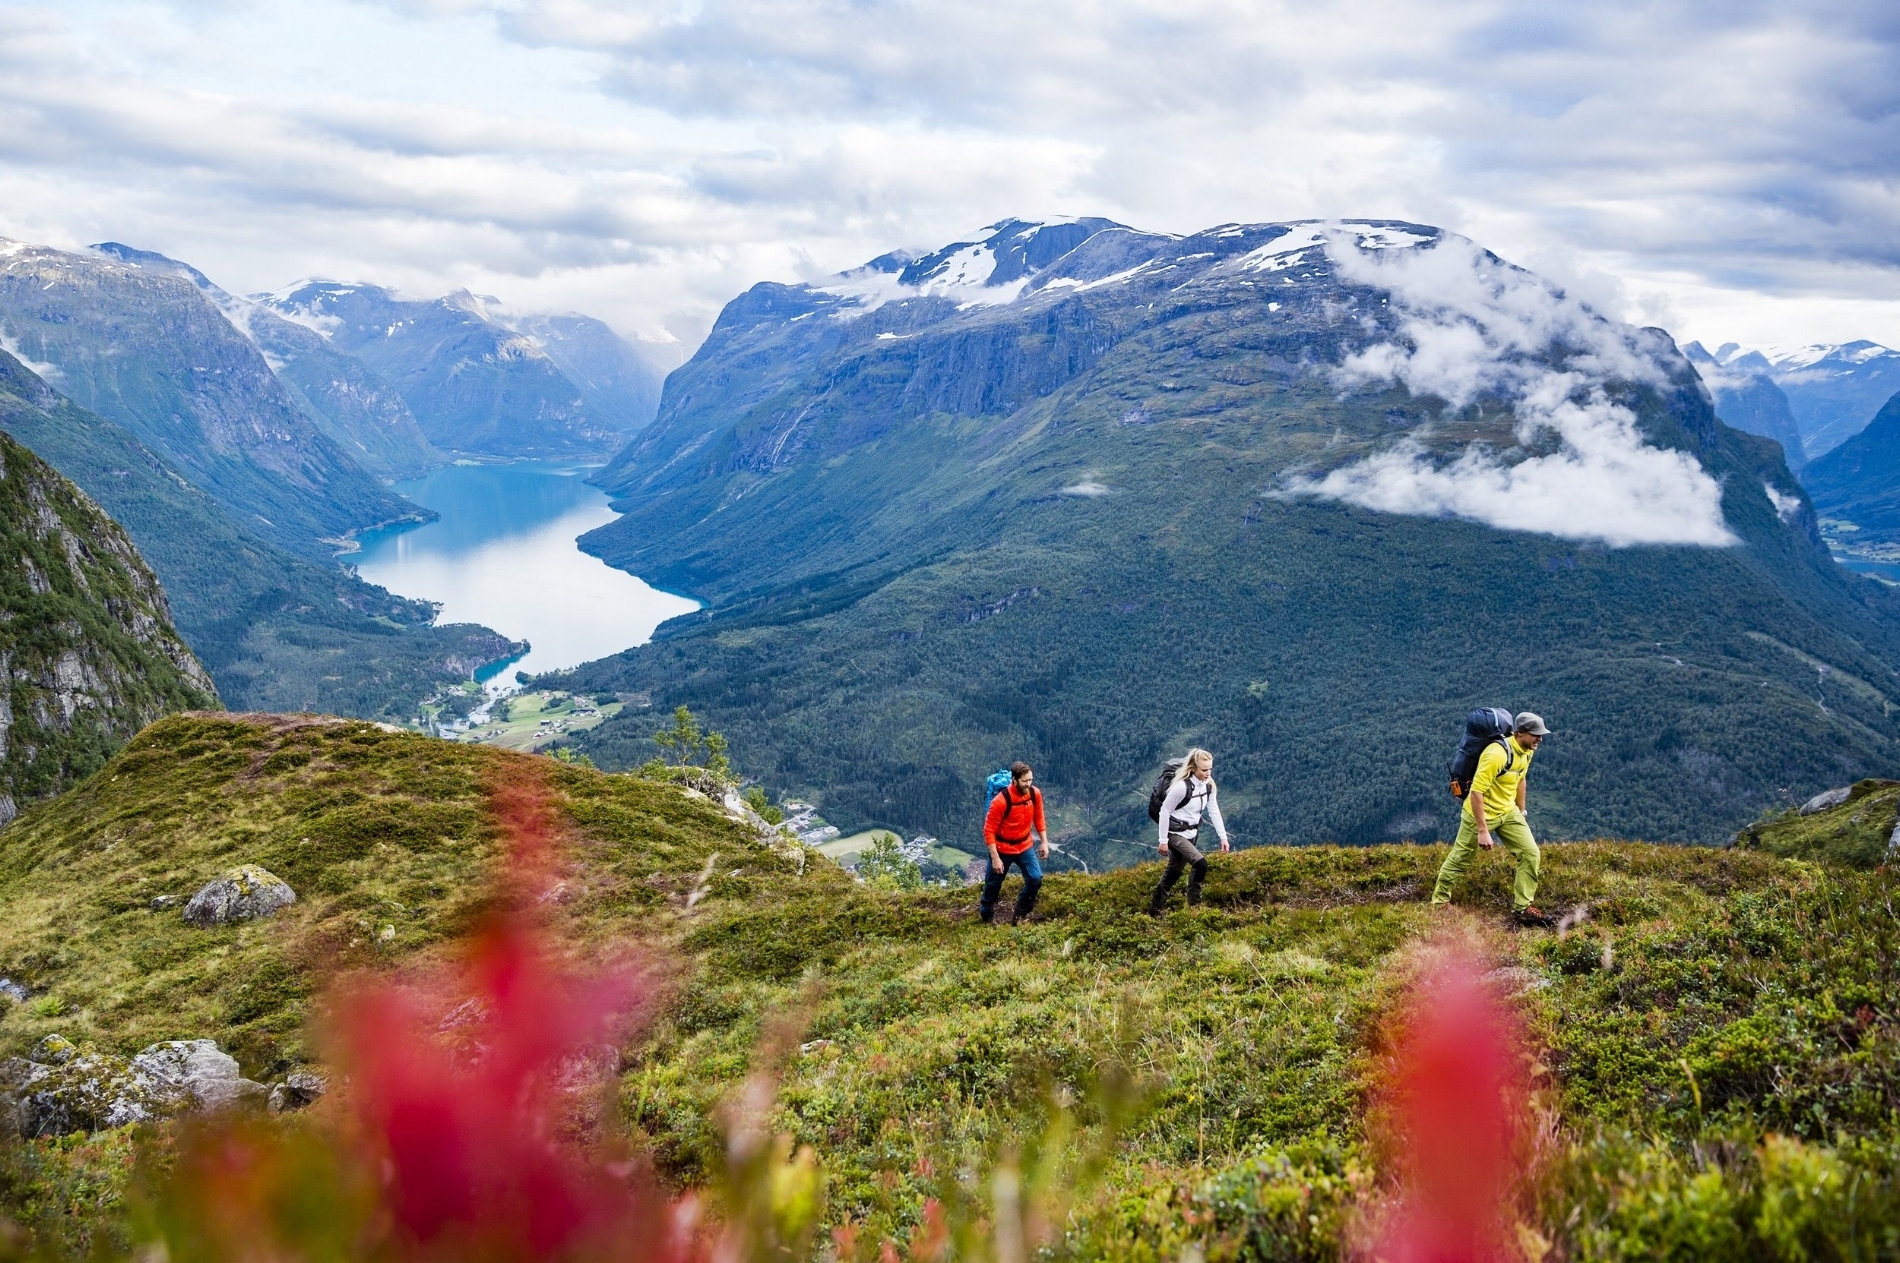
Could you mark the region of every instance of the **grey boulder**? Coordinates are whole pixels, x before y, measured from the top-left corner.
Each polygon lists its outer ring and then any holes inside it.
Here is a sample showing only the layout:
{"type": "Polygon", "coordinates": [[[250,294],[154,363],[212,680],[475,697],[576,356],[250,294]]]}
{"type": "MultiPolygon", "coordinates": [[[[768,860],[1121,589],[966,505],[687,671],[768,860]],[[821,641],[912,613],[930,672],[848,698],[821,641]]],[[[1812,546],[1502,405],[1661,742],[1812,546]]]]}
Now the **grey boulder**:
{"type": "Polygon", "coordinates": [[[248,1103],[263,1104],[268,1089],[241,1076],[236,1062],[209,1040],[168,1041],[150,1046],[130,1059],[111,1054],[79,1052],[68,1040],[51,1035],[36,1048],[32,1059],[12,1058],[0,1063],[0,1094],[12,1103],[15,1124],[20,1135],[48,1137],[102,1130],[184,1114],[248,1103]]]}
{"type": "Polygon", "coordinates": [[[236,1060],[220,1050],[212,1039],[166,1041],[149,1046],[134,1057],[130,1063],[136,1072],[155,1082],[187,1095],[193,1107],[200,1110],[213,1110],[236,1104],[262,1104],[269,1091],[264,1085],[242,1077],[236,1060]]]}
{"type": "Polygon", "coordinates": [[[19,1132],[24,1136],[54,1137],[76,1132],[90,1132],[153,1120],[182,1111],[189,1102],[185,1095],[138,1072],[126,1058],[108,1054],[81,1054],[57,1064],[9,1065],[7,1077],[18,1085],[13,1088],[19,1132]]]}
{"type": "Polygon", "coordinates": [[[1806,801],[1798,810],[1798,814],[1802,816],[1812,815],[1842,804],[1848,800],[1852,792],[1853,786],[1843,786],[1823,792],[1806,801]]]}
{"type": "Polygon", "coordinates": [[[188,922],[201,928],[267,916],[295,902],[296,894],[288,884],[261,867],[247,864],[232,868],[197,891],[186,905],[183,915],[188,922]]]}

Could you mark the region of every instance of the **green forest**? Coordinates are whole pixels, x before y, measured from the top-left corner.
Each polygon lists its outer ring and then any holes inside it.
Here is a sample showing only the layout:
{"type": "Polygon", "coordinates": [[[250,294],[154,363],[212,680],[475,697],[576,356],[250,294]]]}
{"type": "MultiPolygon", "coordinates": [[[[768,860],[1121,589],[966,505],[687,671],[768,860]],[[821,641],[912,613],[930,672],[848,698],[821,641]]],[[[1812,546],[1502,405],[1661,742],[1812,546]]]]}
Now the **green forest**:
{"type": "Polygon", "coordinates": [[[164,585],[175,623],[213,678],[226,705],[237,710],[322,712],[402,722],[417,714],[424,699],[471,676],[476,666],[508,655],[516,647],[505,638],[477,625],[432,627],[435,609],[284,552],[243,528],[210,497],[124,429],[58,396],[5,352],[0,352],[0,426],[80,486],[123,526],[164,585]]]}
{"type": "MultiPolygon", "coordinates": [[[[736,761],[774,791],[813,799],[838,827],[926,832],[974,849],[985,773],[1021,757],[1036,765],[1067,850],[1090,866],[1125,863],[1147,853],[1145,796],[1161,761],[1193,742],[1215,751],[1227,817],[1241,844],[1449,837],[1455,807],[1443,771],[1472,706],[1537,710],[1555,727],[1532,781],[1532,825],[1550,839],[1613,835],[1713,844],[1770,806],[1900,766],[1892,701],[1900,644],[1893,594],[1841,571],[1821,548],[1810,511],[1783,522],[1761,487],[1801,495],[1773,444],[1721,426],[1685,364],[1670,389],[1623,392],[1653,442],[1686,448],[1724,478],[1724,515],[1745,542],[1736,548],[1605,547],[1450,520],[1380,514],[1283,494],[1283,470],[1348,460],[1425,416],[1430,405],[1397,390],[1343,397],[1286,367],[1325,330],[1262,332],[1256,311],[1238,300],[1157,313],[1118,343],[1116,357],[1006,414],[873,416],[877,346],[868,326],[845,351],[782,349],[776,325],[709,343],[707,374],[726,358],[749,364],[725,397],[687,366],[679,391],[710,418],[743,404],[762,424],[803,398],[800,371],[854,383],[825,395],[824,458],[720,474],[658,465],[650,487],[622,466],[624,519],[585,542],[655,582],[708,599],[708,609],[663,626],[653,643],[550,679],[561,687],[650,693],[657,712],[685,703],[730,737],[736,761]],[[764,400],[738,394],[766,377],[740,351],[779,364],[792,380],[764,400]]],[[[606,767],[633,767],[651,755],[652,716],[631,712],[572,742],[606,767]]],[[[1447,445],[1506,433],[1511,416],[1483,403],[1433,422],[1447,445]]],[[[1011,330],[1015,354],[1036,355],[1047,339],[1011,330]]]]}

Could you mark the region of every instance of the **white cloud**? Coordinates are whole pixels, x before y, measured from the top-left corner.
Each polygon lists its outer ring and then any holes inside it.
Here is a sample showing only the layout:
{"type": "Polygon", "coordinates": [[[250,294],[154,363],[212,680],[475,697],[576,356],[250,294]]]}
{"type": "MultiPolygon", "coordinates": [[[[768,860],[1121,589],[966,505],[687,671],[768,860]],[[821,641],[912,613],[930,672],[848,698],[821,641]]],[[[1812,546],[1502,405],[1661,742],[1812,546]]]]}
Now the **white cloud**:
{"type": "Polygon", "coordinates": [[[361,278],[428,295],[466,286],[528,305],[592,309],[625,329],[698,337],[722,302],[753,281],[825,276],[897,246],[936,247],[967,226],[1012,215],[1100,214],[1159,231],[1320,216],[1397,216],[1456,228],[1513,257],[1584,279],[1612,315],[1669,320],[1680,337],[1757,344],[1899,338],[1900,21],[1882,0],[1651,4],[1636,0],[1347,0],[1321,7],[1284,0],[879,0],[76,0],[56,6],[0,0],[0,231],[63,246],[111,237],[192,261],[233,291],[267,289],[304,273],[361,278]]]}
{"type": "Polygon", "coordinates": [[[1386,291],[1399,318],[1398,337],[1349,356],[1333,375],[1342,387],[1393,382],[1459,410],[1482,396],[1503,396],[1515,407],[1517,448],[1502,453],[1475,443],[1450,461],[1435,455],[1416,437],[1317,478],[1294,478],[1285,494],[1335,499],[1386,513],[1463,518],[1499,527],[1622,546],[1649,544],[1729,545],[1739,542],[1723,520],[1720,484],[1688,453],[1649,446],[1632,412],[1605,393],[1615,383],[1666,385],[1668,376],[1627,327],[1615,325],[1544,282],[1451,235],[1429,248],[1362,252],[1348,235],[1333,234],[1326,249],[1342,277],[1386,291]],[[1555,451],[1536,450],[1554,436],[1555,451]]]}
{"type": "Polygon", "coordinates": [[[1784,523],[1793,521],[1798,515],[1802,506],[1801,499],[1797,496],[1785,494],[1770,484],[1763,482],[1763,489],[1769,500],[1776,510],[1779,517],[1784,523]]]}
{"type": "Polygon", "coordinates": [[[0,330],[0,350],[12,356],[30,371],[52,386],[58,387],[63,384],[63,373],[56,364],[37,361],[29,357],[16,342],[7,336],[4,330],[0,330]]]}

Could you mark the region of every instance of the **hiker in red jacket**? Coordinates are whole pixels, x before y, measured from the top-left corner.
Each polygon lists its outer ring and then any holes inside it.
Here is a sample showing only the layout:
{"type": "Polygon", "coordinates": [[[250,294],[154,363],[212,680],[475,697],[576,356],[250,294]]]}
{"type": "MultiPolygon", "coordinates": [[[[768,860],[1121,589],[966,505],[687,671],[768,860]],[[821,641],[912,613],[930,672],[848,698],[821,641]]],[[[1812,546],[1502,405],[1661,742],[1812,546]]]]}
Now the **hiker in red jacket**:
{"type": "Polygon", "coordinates": [[[1011,783],[992,798],[985,818],[984,835],[990,859],[978,912],[983,923],[993,923],[994,913],[1009,866],[1015,864],[1021,871],[1025,882],[1016,902],[1012,923],[1019,922],[1033,910],[1043,877],[1040,860],[1048,857],[1047,828],[1041,793],[1033,785],[1033,771],[1026,763],[1016,762],[1010,766],[1011,783]]]}

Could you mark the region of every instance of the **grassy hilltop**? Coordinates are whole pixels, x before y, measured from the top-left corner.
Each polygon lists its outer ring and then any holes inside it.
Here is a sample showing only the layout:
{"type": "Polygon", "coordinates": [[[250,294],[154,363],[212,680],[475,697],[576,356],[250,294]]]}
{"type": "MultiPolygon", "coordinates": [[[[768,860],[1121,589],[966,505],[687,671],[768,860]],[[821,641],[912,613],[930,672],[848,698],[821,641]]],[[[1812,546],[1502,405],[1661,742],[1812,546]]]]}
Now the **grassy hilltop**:
{"type": "MultiPolygon", "coordinates": [[[[173,717],[148,728],[95,777],[0,833],[0,969],[34,993],[0,1015],[0,1053],[20,1054],[48,1032],[124,1053],[161,1038],[212,1036],[262,1078],[319,1056],[304,1027],[324,978],[338,967],[377,967],[441,952],[491,895],[497,846],[488,793],[508,778],[543,778],[556,790],[570,834],[556,928],[582,954],[631,937],[678,963],[663,1011],[624,1057],[618,1099],[626,1125],[674,1182],[703,1183],[722,1160],[716,1106],[740,1085],[771,1023],[796,1013],[802,1028],[782,1066],[774,1126],[815,1147],[825,1177],[827,1218],[903,1239],[927,1195],[1013,1141],[1034,1142],[1049,1093],[1075,1100],[1079,1146],[1101,1133],[1099,1085],[1108,1066],[1126,1065],[1148,1086],[1073,1230],[1082,1253],[1172,1259],[1194,1237],[1215,1257],[1331,1257],[1352,1196],[1374,1165],[1363,1117],[1373,1044],[1411,945],[1433,932],[1476,934],[1545,1047],[1541,1068],[1566,1130],[1533,1227],[1570,1257],[1822,1257],[1850,1238],[1894,1250],[1900,1051],[1893,876],[1744,851],[1583,842],[1546,850],[1548,900],[1591,909],[1577,932],[1507,934],[1504,861],[1484,860],[1443,922],[1421,903],[1442,846],[1259,848],[1216,859],[1207,906],[1153,921],[1139,913],[1155,866],[1050,880],[1033,924],[990,928],[974,921],[972,891],[867,888],[818,856],[775,844],[674,785],[325,718],[221,715],[173,717]],[[183,893],[238,862],[260,863],[293,883],[300,901],[270,921],[200,932],[152,898],[183,893]]],[[[32,1141],[4,1188],[13,1215],[71,1242],[115,1221],[124,1144],[32,1141]]]]}

